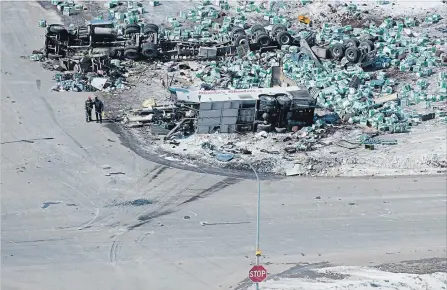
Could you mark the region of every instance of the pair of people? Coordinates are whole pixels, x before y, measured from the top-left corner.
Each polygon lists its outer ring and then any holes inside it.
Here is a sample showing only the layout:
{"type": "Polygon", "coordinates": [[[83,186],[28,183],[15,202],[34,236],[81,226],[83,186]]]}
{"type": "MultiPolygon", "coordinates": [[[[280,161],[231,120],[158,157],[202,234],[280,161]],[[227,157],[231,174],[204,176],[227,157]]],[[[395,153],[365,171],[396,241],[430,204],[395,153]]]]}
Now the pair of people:
{"type": "Polygon", "coordinates": [[[86,122],[88,122],[92,121],[92,113],[93,107],[95,108],[96,122],[98,123],[102,123],[102,117],[104,106],[103,102],[96,97],[95,96],[94,101],[93,101],[90,96],[89,96],[85,103],[86,118],[86,122]]]}

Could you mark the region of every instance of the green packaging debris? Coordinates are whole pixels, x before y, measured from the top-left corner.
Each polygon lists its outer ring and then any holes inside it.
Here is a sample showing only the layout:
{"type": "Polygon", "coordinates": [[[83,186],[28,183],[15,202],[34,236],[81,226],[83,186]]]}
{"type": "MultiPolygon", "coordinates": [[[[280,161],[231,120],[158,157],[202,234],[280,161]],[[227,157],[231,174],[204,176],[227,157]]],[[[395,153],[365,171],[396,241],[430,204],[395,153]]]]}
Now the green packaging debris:
{"type": "Polygon", "coordinates": [[[31,54],[30,56],[30,60],[35,61],[41,61],[43,58],[43,54],[31,54]]]}
{"type": "Polygon", "coordinates": [[[39,23],[39,27],[44,28],[47,26],[46,20],[40,20],[39,23]]]}

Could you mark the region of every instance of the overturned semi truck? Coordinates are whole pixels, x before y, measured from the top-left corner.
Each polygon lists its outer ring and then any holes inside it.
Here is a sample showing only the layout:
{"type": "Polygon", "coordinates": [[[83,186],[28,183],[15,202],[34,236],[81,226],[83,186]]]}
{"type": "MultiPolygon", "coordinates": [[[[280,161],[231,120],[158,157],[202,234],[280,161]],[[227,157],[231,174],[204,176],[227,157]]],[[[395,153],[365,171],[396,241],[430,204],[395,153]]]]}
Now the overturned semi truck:
{"type": "Polygon", "coordinates": [[[288,30],[285,26],[280,24],[266,26],[254,25],[247,29],[233,25],[228,38],[200,38],[172,39],[155,24],[130,24],[122,29],[117,29],[112,21],[102,20],[91,20],[80,26],[72,26],[66,27],[59,24],[50,24],[46,29],[44,50],[47,57],[51,59],[59,59],[60,64],[66,69],[81,72],[95,71],[109,67],[111,59],[149,60],[156,59],[168,61],[177,59],[202,60],[221,59],[233,55],[255,50],[274,50],[285,45],[296,46],[319,62],[323,58],[341,59],[345,55],[348,62],[361,64],[365,67],[373,62],[375,54],[373,39],[360,40],[352,39],[339,44],[325,44],[315,43],[315,34],[309,32],[308,36],[304,38],[297,36],[296,32],[288,30]]]}
{"type": "Polygon", "coordinates": [[[173,40],[167,39],[164,35],[159,33],[159,27],[154,24],[145,24],[143,31],[138,24],[129,24],[122,30],[115,28],[113,21],[97,20],[88,21],[82,26],[67,28],[59,24],[52,24],[46,27],[45,44],[44,50],[47,57],[52,59],[71,58],[76,59],[77,56],[95,55],[99,53],[110,58],[123,58],[132,60],[145,59],[160,59],[185,58],[212,59],[236,53],[236,48],[228,43],[219,43],[212,41],[201,41],[200,39],[182,40],[173,40]]]}

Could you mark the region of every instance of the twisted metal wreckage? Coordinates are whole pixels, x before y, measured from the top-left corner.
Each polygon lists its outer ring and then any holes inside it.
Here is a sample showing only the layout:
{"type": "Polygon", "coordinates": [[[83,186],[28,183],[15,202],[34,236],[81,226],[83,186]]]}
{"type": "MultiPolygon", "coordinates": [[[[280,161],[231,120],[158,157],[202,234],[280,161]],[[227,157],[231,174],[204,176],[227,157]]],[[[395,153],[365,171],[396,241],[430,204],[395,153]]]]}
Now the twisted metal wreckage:
{"type": "Polygon", "coordinates": [[[143,29],[139,24],[129,24],[121,31],[115,28],[113,21],[99,20],[91,20],[82,26],[66,28],[59,24],[52,24],[46,27],[45,44],[45,55],[49,58],[62,60],[67,70],[73,70],[77,72],[96,71],[104,67],[109,59],[127,59],[131,60],[146,59],[173,60],[178,59],[198,59],[207,60],[223,58],[230,55],[246,53],[251,50],[273,50],[279,48],[283,45],[290,45],[301,46],[310,55],[315,58],[330,58],[341,59],[344,55],[349,62],[355,63],[359,62],[368,66],[367,60],[371,60],[373,56],[370,52],[374,49],[374,45],[371,39],[356,40],[352,39],[347,41],[345,45],[340,44],[334,45],[329,48],[314,45],[315,34],[309,33],[306,38],[294,37],[288,32],[286,26],[281,24],[265,27],[261,25],[253,25],[249,30],[236,26],[231,29],[230,37],[218,42],[211,38],[192,38],[185,41],[181,40],[170,40],[165,33],[160,33],[159,27],[154,24],[145,24],[143,29]]]}
{"type": "MultiPolygon", "coordinates": [[[[373,39],[349,39],[344,45],[340,44],[321,46],[315,45],[315,33],[309,32],[305,37],[293,36],[288,32],[286,26],[279,24],[266,26],[254,25],[248,30],[238,26],[232,27],[228,37],[219,42],[212,38],[193,38],[186,40],[172,40],[154,24],[146,24],[142,27],[137,24],[129,24],[122,30],[115,28],[113,21],[93,20],[87,22],[82,26],[66,28],[59,24],[52,24],[46,27],[44,54],[47,58],[58,60],[62,70],[71,71],[80,74],[100,72],[105,75],[119,66],[119,61],[125,59],[135,61],[144,59],[148,60],[171,61],[188,59],[193,60],[217,60],[232,56],[243,57],[251,51],[273,51],[285,46],[296,46],[301,48],[301,52],[320,63],[320,59],[332,58],[338,60],[345,56],[347,61],[364,67],[373,63],[375,54],[373,39]]],[[[287,93],[285,88],[277,88],[274,92],[268,89],[260,89],[255,93],[250,93],[247,101],[247,92],[240,91],[230,97],[227,91],[215,91],[212,99],[209,94],[207,101],[198,99],[194,102],[183,102],[176,97],[177,103],[158,107],[150,107],[127,114],[124,119],[131,127],[142,126],[149,123],[162,125],[167,131],[165,139],[180,131],[184,134],[192,134],[198,127],[198,133],[211,133],[217,131],[225,133],[274,130],[281,132],[295,130],[299,127],[312,125],[317,91],[308,92],[304,87],[290,87],[287,93]],[[226,95],[227,99],[218,98],[226,95]]],[[[282,74],[281,64],[273,75],[271,84],[297,86],[282,74]]],[[[104,87],[105,81],[90,82],[98,89],[104,87]]],[[[170,92],[177,96],[176,90],[170,92]]]]}

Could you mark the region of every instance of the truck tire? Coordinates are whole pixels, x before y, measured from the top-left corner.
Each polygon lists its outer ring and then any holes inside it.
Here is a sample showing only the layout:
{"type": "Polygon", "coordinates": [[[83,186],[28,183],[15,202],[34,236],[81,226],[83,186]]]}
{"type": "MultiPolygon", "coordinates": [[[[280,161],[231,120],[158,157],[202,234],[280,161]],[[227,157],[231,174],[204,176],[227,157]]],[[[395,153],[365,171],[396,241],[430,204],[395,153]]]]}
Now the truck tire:
{"type": "Polygon", "coordinates": [[[270,132],[272,128],[272,125],[270,124],[257,124],[257,132],[266,131],[266,132],[270,132]]]}
{"type": "Polygon", "coordinates": [[[273,35],[276,35],[280,33],[281,32],[285,32],[287,31],[287,27],[284,25],[280,24],[277,24],[272,27],[272,31],[273,35]]]}
{"type": "Polygon", "coordinates": [[[345,49],[343,45],[341,44],[335,44],[330,50],[331,54],[334,59],[339,59],[343,58],[344,54],[344,49],[345,49]]]}
{"type": "Polygon", "coordinates": [[[270,45],[271,41],[270,37],[266,34],[258,34],[256,38],[256,42],[258,45],[262,47],[266,47],[270,45]]]}
{"type": "Polygon", "coordinates": [[[374,48],[374,43],[372,41],[368,40],[365,40],[361,42],[360,43],[358,47],[361,50],[363,50],[367,52],[367,53],[373,50],[374,48]]]}
{"type": "Polygon", "coordinates": [[[131,47],[133,46],[125,48],[124,53],[124,57],[127,59],[133,60],[137,60],[140,56],[140,53],[138,47],[131,47]]]}
{"type": "Polygon", "coordinates": [[[369,33],[364,33],[359,36],[360,41],[368,40],[373,41],[374,37],[374,36],[369,33]]]}
{"type": "Polygon", "coordinates": [[[119,48],[114,47],[116,48],[111,48],[109,51],[109,57],[116,59],[118,59],[122,57],[123,55],[123,49],[119,48]]]}
{"type": "Polygon", "coordinates": [[[241,35],[237,37],[234,41],[234,45],[237,46],[243,45],[244,46],[249,46],[249,41],[247,36],[245,35],[241,35]]]}
{"type": "Polygon", "coordinates": [[[353,46],[349,47],[348,47],[345,52],[345,56],[348,61],[352,63],[354,63],[358,62],[360,55],[360,50],[355,47],[351,47],[353,46]]]}
{"type": "Polygon", "coordinates": [[[242,35],[245,35],[246,34],[244,29],[239,27],[236,27],[232,29],[231,34],[232,37],[237,38],[242,35]]]}
{"type": "Polygon", "coordinates": [[[153,24],[146,24],[144,27],[144,34],[158,33],[159,31],[159,27],[157,25],[153,24]]]}
{"type": "Polygon", "coordinates": [[[290,34],[286,31],[280,31],[276,36],[276,40],[280,46],[284,45],[288,45],[292,42],[292,38],[290,34]]]}
{"type": "Polygon", "coordinates": [[[266,32],[264,27],[262,25],[256,24],[251,27],[251,33],[253,34],[257,34],[255,33],[260,32],[265,33],[266,32]]]}
{"type": "Polygon", "coordinates": [[[139,25],[135,24],[130,24],[126,26],[125,31],[124,31],[126,35],[140,33],[141,28],[140,27],[139,25]]]}
{"type": "Polygon", "coordinates": [[[356,38],[353,38],[346,40],[345,45],[347,47],[358,47],[359,43],[359,40],[356,38]]]}
{"type": "Polygon", "coordinates": [[[52,53],[48,53],[48,54],[47,58],[53,60],[57,60],[63,57],[62,56],[62,55],[52,53]]]}
{"type": "Polygon", "coordinates": [[[158,54],[158,48],[157,44],[151,43],[146,43],[142,45],[142,53],[145,57],[150,58],[156,57],[158,54]]]}
{"type": "Polygon", "coordinates": [[[47,32],[52,35],[54,35],[62,33],[66,33],[67,31],[63,25],[59,24],[53,24],[47,27],[47,32]]]}

